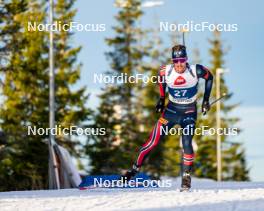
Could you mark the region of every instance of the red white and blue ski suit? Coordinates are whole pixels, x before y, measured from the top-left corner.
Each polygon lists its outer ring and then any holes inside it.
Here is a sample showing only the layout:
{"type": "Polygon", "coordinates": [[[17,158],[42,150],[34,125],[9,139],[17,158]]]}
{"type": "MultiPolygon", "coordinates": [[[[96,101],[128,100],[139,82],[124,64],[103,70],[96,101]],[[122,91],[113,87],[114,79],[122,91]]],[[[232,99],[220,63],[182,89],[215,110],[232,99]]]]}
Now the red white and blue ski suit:
{"type": "Polygon", "coordinates": [[[183,170],[191,171],[192,169],[194,158],[194,153],[192,143],[193,134],[197,117],[197,108],[196,104],[198,88],[198,83],[200,78],[205,79],[205,88],[203,100],[209,102],[209,99],[213,82],[213,77],[210,71],[203,66],[198,64],[194,65],[187,64],[186,72],[180,73],[176,72],[172,63],[161,67],[159,73],[159,79],[160,97],[165,98],[166,88],[168,89],[169,101],[163,113],[153,128],[149,138],[141,148],[135,164],[138,168],[142,166],[144,160],[151,150],[155,148],[161,139],[166,133],[163,131],[168,131],[177,124],[183,129],[188,127],[188,134],[183,134],[181,137],[183,149],[183,170]]]}

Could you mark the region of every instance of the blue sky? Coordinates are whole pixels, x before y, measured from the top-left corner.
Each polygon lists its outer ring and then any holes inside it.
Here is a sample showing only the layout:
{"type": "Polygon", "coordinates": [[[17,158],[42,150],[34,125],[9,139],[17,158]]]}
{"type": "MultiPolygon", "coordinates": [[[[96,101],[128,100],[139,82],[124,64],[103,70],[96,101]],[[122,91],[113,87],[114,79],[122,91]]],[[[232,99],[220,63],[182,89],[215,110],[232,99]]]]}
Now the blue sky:
{"type": "MultiPolygon", "coordinates": [[[[173,0],[165,0],[162,6],[154,8],[144,8],[145,14],[141,22],[142,27],[159,28],[157,21],[184,23],[187,21],[193,21],[197,23],[204,21],[215,23],[238,24],[238,32],[225,32],[221,34],[226,46],[231,48],[225,57],[226,61],[226,67],[231,71],[224,76],[230,89],[234,94],[232,103],[241,102],[241,106],[232,113],[242,119],[239,125],[243,130],[241,135],[236,139],[243,141],[247,151],[247,158],[251,171],[250,177],[255,181],[264,181],[264,169],[262,168],[264,160],[264,140],[262,137],[261,128],[264,124],[264,100],[262,92],[262,86],[264,75],[262,68],[264,56],[264,44],[263,40],[264,34],[264,14],[262,10],[264,7],[264,2],[260,0],[253,0],[249,2],[236,0],[230,1],[226,0],[216,1],[204,0],[200,1],[190,0],[185,1],[173,0]]],[[[105,38],[113,35],[111,28],[115,23],[114,15],[116,14],[118,9],[113,6],[114,0],[99,0],[95,1],[77,0],[75,6],[78,10],[75,20],[83,24],[91,23],[96,24],[106,24],[106,32],[76,32],[74,36],[73,43],[83,47],[79,57],[80,61],[83,65],[81,79],[77,86],[86,85],[93,99],[88,102],[89,106],[95,108],[99,102],[96,96],[100,90],[97,84],[93,84],[93,73],[102,73],[108,69],[108,64],[104,54],[108,49],[104,41],[105,38]]],[[[193,47],[198,47],[201,54],[202,64],[208,65],[208,39],[212,34],[208,31],[196,32],[189,33],[186,37],[186,43],[190,54],[193,47]]],[[[169,32],[161,32],[160,34],[166,43],[167,47],[171,47],[169,36],[169,32]]]]}

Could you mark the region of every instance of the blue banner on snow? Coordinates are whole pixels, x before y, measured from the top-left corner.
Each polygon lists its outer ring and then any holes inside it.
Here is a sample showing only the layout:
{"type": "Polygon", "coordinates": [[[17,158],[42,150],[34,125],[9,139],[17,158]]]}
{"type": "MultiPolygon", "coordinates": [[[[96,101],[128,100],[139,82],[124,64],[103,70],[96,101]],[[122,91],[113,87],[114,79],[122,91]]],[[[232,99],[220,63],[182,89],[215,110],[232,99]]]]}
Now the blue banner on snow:
{"type": "Polygon", "coordinates": [[[79,189],[84,189],[103,188],[136,188],[155,187],[159,187],[156,181],[157,180],[150,180],[150,177],[144,173],[139,173],[132,179],[127,183],[122,183],[120,180],[120,175],[93,175],[87,176],[84,178],[79,186],[79,189]]]}

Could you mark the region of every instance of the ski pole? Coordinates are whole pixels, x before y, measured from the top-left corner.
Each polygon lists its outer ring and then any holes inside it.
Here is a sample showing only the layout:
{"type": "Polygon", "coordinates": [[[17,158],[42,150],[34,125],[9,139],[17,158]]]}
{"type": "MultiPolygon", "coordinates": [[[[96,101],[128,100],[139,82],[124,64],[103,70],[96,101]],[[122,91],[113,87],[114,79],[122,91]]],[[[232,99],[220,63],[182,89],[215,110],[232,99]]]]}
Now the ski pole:
{"type": "Polygon", "coordinates": [[[227,96],[226,92],[225,94],[224,92],[223,95],[219,98],[215,100],[211,103],[210,102],[210,106],[211,106],[217,102],[218,101],[227,96]]]}
{"type": "MultiPolygon", "coordinates": [[[[211,103],[210,102],[210,107],[220,100],[227,96],[227,94],[225,93],[223,93],[222,96],[215,100],[211,103]]],[[[204,110],[203,115],[205,115],[207,111],[205,111],[204,110]]]]}

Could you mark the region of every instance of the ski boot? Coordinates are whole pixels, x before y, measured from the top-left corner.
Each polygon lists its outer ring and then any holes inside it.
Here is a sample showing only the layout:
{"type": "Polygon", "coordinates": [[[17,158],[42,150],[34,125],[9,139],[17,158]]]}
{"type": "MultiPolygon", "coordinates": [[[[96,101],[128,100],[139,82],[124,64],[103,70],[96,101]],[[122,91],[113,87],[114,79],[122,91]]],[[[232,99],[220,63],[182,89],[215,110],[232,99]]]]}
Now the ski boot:
{"type": "Polygon", "coordinates": [[[182,182],[180,192],[187,191],[189,191],[191,187],[191,172],[189,171],[185,171],[182,176],[182,182]]]}
{"type": "Polygon", "coordinates": [[[125,174],[120,177],[120,180],[123,182],[121,183],[126,183],[134,177],[139,171],[139,167],[134,164],[131,170],[128,170],[125,174]]]}

